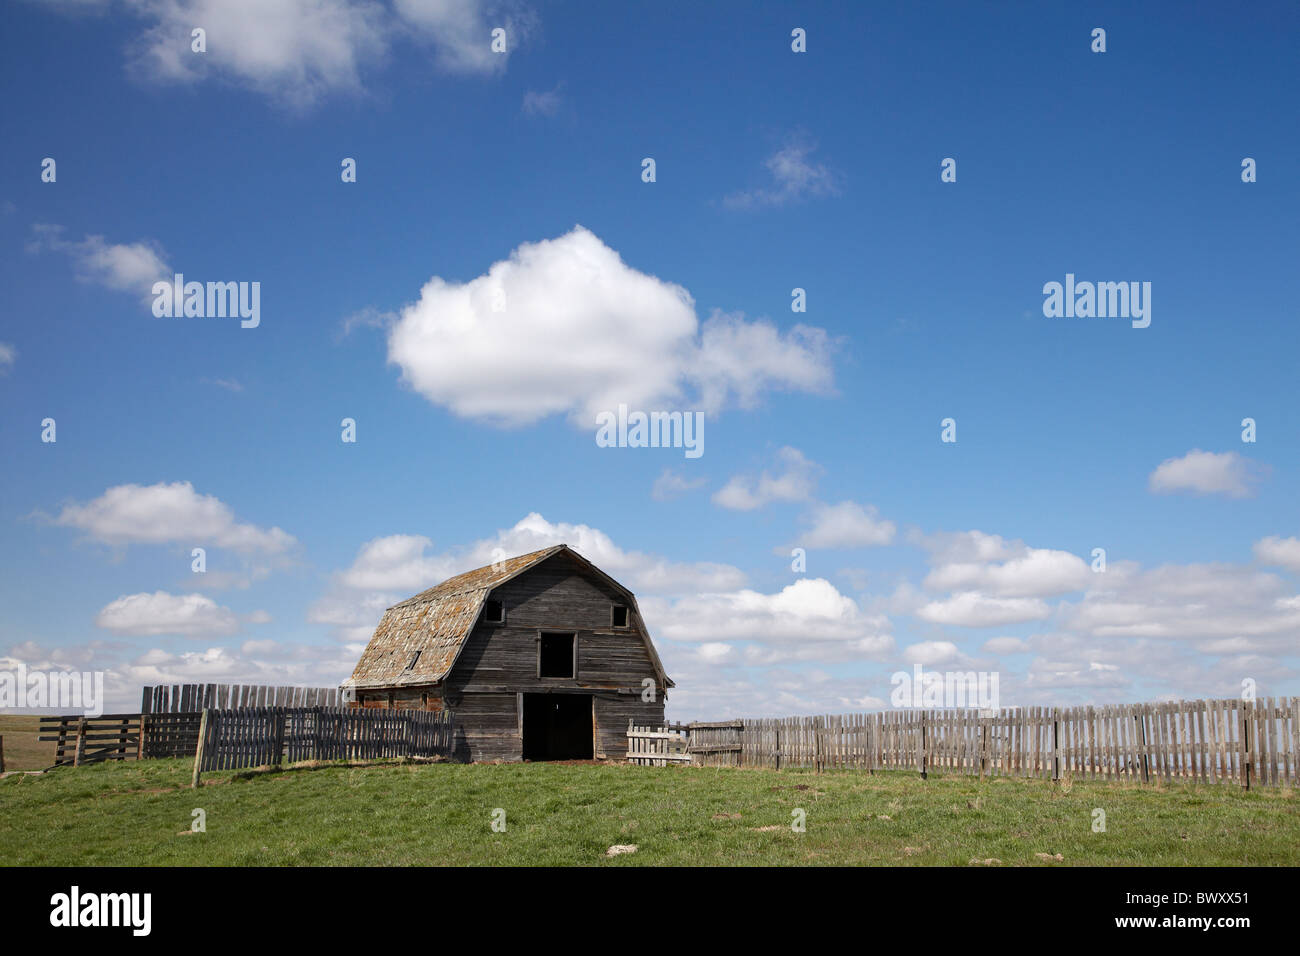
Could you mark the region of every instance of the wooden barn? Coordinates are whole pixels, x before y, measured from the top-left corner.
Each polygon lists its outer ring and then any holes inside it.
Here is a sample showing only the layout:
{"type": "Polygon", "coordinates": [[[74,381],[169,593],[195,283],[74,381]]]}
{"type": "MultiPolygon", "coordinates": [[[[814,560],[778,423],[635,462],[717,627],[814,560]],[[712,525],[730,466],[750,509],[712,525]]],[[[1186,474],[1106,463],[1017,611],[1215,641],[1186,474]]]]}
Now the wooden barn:
{"type": "Polygon", "coordinates": [[[640,724],[663,724],[666,688],[671,687],[631,592],[563,543],[461,574],[388,609],[343,690],[354,693],[357,706],[454,711],[458,758],[476,761],[505,760],[624,759],[629,718],[640,724]]]}

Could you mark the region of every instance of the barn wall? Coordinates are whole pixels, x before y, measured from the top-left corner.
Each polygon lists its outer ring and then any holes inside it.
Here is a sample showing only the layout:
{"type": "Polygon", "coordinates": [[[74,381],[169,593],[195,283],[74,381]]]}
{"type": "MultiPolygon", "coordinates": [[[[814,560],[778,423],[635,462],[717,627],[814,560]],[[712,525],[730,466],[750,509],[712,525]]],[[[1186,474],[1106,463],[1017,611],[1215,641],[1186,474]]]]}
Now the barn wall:
{"type": "MultiPolygon", "coordinates": [[[[664,699],[634,611],[630,627],[618,630],[611,625],[611,606],[626,603],[626,597],[577,563],[560,554],[497,588],[491,596],[504,604],[505,625],[477,623],[447,682],[447,693],[458,720],[462,709],[455,704],[456,695],[469,692],[587,692],[595,695],[596,753],[621,760],[626,752],[626,730],[629,718],[648,723],[663,721],[664,699]],[[575,631],[578,636],[578,668],[576,679],[537,678],[537,638],[539,630],[575,631]],[[642,702],[643,679],[654,680],[654,703],[642,702]]],[[[503,759],[519,759],[523,749],[515,726],[516,750],[503,759]]],[[[511,715],[517,722],[517,708],[512,700],[511,715]]]]}

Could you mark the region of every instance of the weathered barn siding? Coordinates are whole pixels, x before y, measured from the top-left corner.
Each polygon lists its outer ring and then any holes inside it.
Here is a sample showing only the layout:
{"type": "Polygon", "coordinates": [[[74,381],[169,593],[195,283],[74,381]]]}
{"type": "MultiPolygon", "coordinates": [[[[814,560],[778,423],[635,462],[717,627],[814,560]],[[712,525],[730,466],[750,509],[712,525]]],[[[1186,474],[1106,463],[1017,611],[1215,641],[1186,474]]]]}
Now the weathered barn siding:
{"type": "Polygon", "coordinates": [[[444,682],[436,684],[357,689],[357,699],[363,706],[449,708],[456,714],[456,757],[476,761],[517,761],[523,758],[522,693],[589,694],[593,700],[593,753],[596,758],[622,759],[627,751],[628,720],[657,725],[663,722],[665,689],[658,666],[649,649],[649,638],[636,610],[635,599],[565,548],[491,588],[488,596],[503,605],[504,624],[488,623],[480,617],[470,630],[444,682]],[[538,673],[538,642],[541,631],[574,632],[577,636],[577,672],[574,678],[539,678],[538,673]],[[628,606],[628,626],[614,628],[611,614],[615,605],[628,606]],[[653,702],[641,699],[647,679],[653,690],[653,702]]]}

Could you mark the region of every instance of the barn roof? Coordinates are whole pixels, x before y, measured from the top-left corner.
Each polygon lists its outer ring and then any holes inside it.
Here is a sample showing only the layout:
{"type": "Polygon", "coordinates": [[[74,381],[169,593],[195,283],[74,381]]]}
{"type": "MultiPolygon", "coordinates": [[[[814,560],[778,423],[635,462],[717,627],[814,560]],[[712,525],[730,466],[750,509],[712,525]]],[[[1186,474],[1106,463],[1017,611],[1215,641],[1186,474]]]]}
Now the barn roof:
{"type": "MultiPolygon", "coordinates": [[[[351,676],[342,687],[367,688],[434,684],[446,679],[480,615],[483,604],[491,590],[553,556],[566,552],[627,596],[632,607],[636,609],[635,596],[564,543],[462,573],[387,609],[351,676]]],[[[662,686],[671,686],[638,614],[637,627],[641,632],[662,686]]]]}

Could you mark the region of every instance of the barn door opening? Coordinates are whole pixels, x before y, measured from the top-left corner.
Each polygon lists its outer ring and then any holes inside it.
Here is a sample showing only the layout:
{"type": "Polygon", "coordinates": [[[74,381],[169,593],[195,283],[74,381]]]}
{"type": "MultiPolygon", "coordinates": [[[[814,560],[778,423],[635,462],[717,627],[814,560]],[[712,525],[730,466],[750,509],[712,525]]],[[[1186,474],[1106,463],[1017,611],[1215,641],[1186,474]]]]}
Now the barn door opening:
{"type": "Polygon", "coordinates": [[[531,761],[593,759],[593,697],[589,694],[544,694],[524,693],[523,698],[523,759],[531,761]]]}

